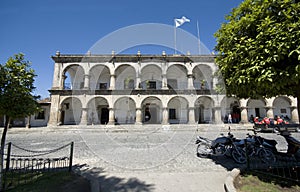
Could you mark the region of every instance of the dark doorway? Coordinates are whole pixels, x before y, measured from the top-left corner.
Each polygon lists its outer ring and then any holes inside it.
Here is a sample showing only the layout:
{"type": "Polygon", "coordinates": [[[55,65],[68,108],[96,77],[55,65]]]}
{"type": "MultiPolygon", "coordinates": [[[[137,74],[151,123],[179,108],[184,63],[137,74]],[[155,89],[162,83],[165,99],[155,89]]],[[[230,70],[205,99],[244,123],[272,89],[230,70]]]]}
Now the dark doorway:
{"type": "Polygon", "coordinates": [[[255,115],[256,117],[260,117],[260,112],[259,108],[255,108],[255,115]]]}
{"type": "Polygon", "coordinates": [[[102,108],[101,111],[101,124],[107,124],[109,120],[109,112],[108,108],[102,108]]]}
{"type": "Polygon", "coordinates": [[[241,119],[241,113],[240,109],[238,105],[234,105],[232,108],[232,112],[231,116],[232,114],[232,119],[233,123],[239,123],[241,119]]]}
{"type": "Polygon", "coordinates": [[[204,118],[204,106],[202,105],[201,104],[199,108],[198,106],[199,115],[198,122],[198,124],[205,123],[204,118]]]}
{"type": "Polygon", "coordinates": [[[145,120],[143,121],[147,122],[150,121],[151,117],[151,115],[149,107],[146,107],[145,110],[145,117],[144,115],[145,120]]]}
{"type": "Polygon", "coordinates": [[[64,125],[65,113],[65,111],[61,111],[60,118],[59,122],[60,122],[61,125],[64,125]]]}

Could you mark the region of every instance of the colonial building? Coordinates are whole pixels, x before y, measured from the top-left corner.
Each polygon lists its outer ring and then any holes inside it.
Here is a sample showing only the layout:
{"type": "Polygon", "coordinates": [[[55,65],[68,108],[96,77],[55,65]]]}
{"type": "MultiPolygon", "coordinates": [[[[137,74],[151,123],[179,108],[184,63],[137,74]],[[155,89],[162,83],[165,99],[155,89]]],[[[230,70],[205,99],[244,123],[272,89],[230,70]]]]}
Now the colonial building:
{"type": "Polygon", "coordinates": [[[276,115],[282,115],[288,117],[293,121],[298,122],[297,103],[295,98],[284,96],[268,99],[253,100],[249,99],[230,98],[216,92],[216,86],[221,82],[213,75],[217,70],[214,55],[166,55],[163,51],[162,55],[143,55],[139,53],[135,55],[94,55],[89,53],[85,55],[63,55],[58,52],[51,58],[55,61],[52,87],[50,91],[51,95],[51,106],[48,126],[54,126],[68,124],[94,125],[99,124],[171,124],[222,123],[230,112],[235,122],[248,123],[251,115],[263,117],[265,116],[272,117],[276,115]]]}
{"type": "MultiPolygon", "coordinates": [[[[40,127],[47,126],[49,120],[50,108],[51,103],[50,102],[50,98],[45,98],[47,99],[39,100],[38,102],[40,107],[40,111],[36,113],[35,114],[25,118],[21,118],[13,119],[10,126],[13,127],[40,127]]],[[[5,118],[4,116],[0,116],[0,126],[4,126],[5,122],[5,118]]]]}

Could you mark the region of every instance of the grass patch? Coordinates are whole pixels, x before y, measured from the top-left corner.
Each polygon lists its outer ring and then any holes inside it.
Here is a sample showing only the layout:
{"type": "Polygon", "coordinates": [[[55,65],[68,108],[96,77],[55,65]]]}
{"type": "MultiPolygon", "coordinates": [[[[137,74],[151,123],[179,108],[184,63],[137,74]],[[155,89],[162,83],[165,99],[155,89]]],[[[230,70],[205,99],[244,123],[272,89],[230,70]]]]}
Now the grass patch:
{"type": "Polygon", "coordinates": [[[5,191],[14,192],[55,192],[62,191],[66,192],[77,191],[89,191],[89,182],[83,178],[71,172],[46,172],[44,173],[40,173],[36,174],[31,178],[33,179],[28,179],[28,177],[33,175],[23,174],[19,174],[18,177],[13,180],[8,180],[8,190],[5,191]],[[23,178],[27,178],[26,180],[23,178]]]}
{"type": "Polygon", "coordinates": [[[300,188],[299,184],[295,184],[294,182],[288,181],[281,178],[275,177],[269,176],[271,175],[266,175],[254,172],[248,172],[242,174],[238,176],[234,182],[234,186],[235,186],[238,192],[283,192],[281,191],[290,192],[299,192],[300,188]]]}

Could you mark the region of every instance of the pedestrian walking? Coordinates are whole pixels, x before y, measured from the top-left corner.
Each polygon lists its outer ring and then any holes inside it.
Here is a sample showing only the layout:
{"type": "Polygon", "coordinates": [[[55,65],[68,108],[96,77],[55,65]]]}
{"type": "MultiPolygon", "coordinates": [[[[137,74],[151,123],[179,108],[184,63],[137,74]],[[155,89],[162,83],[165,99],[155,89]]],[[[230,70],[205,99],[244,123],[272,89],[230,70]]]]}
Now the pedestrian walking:
{"type": "Polygon", "coordinates": [[[228,123],[230,123],[231,125],[232,121],[232,117],[230,113],[228,115],[228,123]]]}

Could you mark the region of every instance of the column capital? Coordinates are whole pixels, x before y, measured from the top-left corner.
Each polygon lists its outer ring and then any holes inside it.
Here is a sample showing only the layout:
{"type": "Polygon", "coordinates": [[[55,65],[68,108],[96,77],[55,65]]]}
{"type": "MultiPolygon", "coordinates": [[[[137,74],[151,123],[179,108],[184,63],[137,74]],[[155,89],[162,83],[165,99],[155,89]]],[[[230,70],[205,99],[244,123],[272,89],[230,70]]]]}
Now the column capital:
{"type": "Polygon", "coordinates": [[[188,79],[189,78],[193,78],[195,76],[192,74],[187,74],[188,79]]]}
{"type": "Polygon", "coordinates": [[[288,108],[293,109],[297,109],[297,106],[291,106],[288,108]]]}

